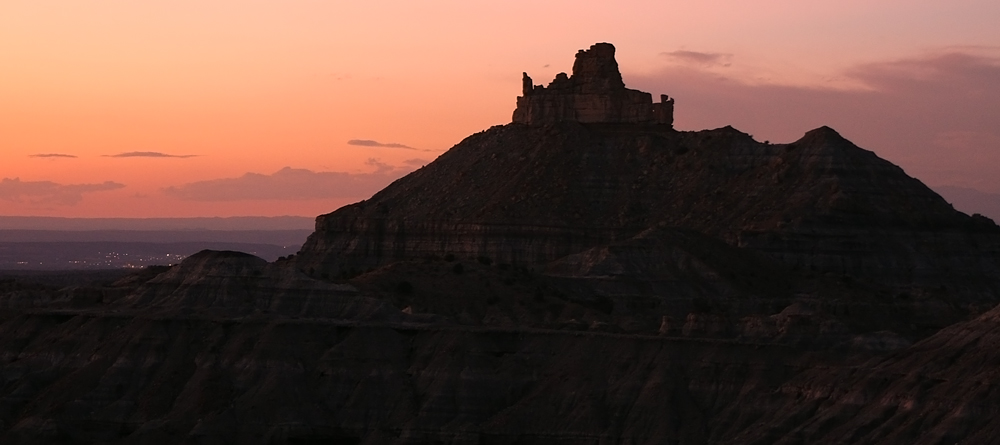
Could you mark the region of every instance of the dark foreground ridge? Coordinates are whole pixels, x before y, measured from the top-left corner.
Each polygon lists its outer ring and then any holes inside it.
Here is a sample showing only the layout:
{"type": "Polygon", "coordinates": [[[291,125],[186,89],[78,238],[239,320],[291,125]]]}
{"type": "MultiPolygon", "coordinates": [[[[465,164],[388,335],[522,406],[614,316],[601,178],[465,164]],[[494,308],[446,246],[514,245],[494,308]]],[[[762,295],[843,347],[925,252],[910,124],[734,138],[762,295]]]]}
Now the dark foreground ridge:
{"type": "Polygon", "coordinates": [[[672,99],[653,105],[649,94],[624,88],[611,44],[598,44],[578,54],[572,76],[559,75],[547,88],[533,86],[528,76],[512,122],[472,135],[428,165],[393,183],[371,198],[316,218],[316,230],[297,254],[271,262],[240,252],[204,251],[173,267],[151,268],[110,283],[56,286],[9,277],[0,281],[0,443],[25,443],[688,444],[855,443],[894,444],[985,443],[1000,434],[997,369],[1000,364],[1000,228],[984,217],[963,215],[916,179],[823,126],[788,144],[762,143],[731,127],[689,133],[672,129],[672,99]]]}

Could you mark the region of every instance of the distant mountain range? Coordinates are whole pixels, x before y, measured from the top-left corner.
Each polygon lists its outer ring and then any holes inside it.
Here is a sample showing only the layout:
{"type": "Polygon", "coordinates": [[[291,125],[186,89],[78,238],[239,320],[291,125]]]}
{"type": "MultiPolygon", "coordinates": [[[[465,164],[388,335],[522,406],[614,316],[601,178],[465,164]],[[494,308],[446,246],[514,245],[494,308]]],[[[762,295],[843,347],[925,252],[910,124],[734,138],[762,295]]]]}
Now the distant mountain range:
{"type": "Polygon", "coordinates": [[[167,265],[176,263],[203,249],[238,250],[252,253],[270,261],[295,253],[312,231],[312,218],[288,217],[182,218],[92,218],[14,217],[0,217],[0,270],[79,270],[144,267],[150,265],[167,265]]]}
{"type": "Polygon", "coordinates": [[[0,230],[0,243],[24,243],[28,242],[41,243],[105,242],[177,243],[182,242],[204,242],[249,243],[267,244],[288,247],[299,247],[312,230],[299,229],[297,230],[95,230],[83,231],[61,230],[0,230]]]}
{"type": "Polygon", "coordinates": [[[312,230],[314,226],[314,218],[294,216],[264,217],[210,217],[188,218],[75,218],[18,216],[0,216],[0,230],[46,230],[69,231],[133,230],[149,231],[196,230],[235,231],[312,230]]]}

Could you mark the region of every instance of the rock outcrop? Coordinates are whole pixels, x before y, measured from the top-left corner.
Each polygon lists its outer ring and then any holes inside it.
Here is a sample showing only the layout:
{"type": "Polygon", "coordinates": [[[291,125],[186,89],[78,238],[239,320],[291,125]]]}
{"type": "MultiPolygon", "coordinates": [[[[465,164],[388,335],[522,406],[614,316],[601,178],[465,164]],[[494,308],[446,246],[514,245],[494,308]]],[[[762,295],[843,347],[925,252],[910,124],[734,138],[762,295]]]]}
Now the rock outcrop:
{"type": "Polygon", "coordinates": [[[701,444],[716,436],[715,415],[748,391],[765,393],[811,362],[784,347],[569,331],[530,332],[507,329],[450,329],[401,324],[365,325],[308,319],[213,319],[201,317],[142,317],[63,313],[4,320],[0,325],[0,421],[0,440],[5,444],[64,443],[172,444],[183,443],[299,444],[304,443],[492,443],[658,443],[701,444]]]}
{"type": "Polygon", "coordinates": [[[301,270],[312,276],[334,278],[353,275],[395,261],[451,254],[464,258],[488,257],[496,262],[541,267],[565,256],[629,239],[652,227],[688,228],[739,247],[763,253],[802,273],[846,277],[883,286],[892,294],[928,295],[945,289],[967,303],[990,302],[1000,293],[1000,285],[992,277],[1000,276],[1000,228],[956,211],[938,195],[894,165],[854,145],[829,128],[815,129],[791,144],[764,144],[731,128],[689,132],[567,122],[542,126],[509,124],[471,136],[432,163],[387,187],[370,199],[318,217],[316,228],[295,259],[301,270]]]}
{"type": "Polygon", "coordinates": [[[738,426],[739,403],[729,410],[738,429],[747,428],[731,439],[733,443],[764,444],[810,443],[815,444],[873,443],[895,444],[994,443],[1000,432],[1000,406],[997,402],[1000,389],[997,378],[1000,360],[1000,309],[996,308],[979,317],[951,326],[916,344],[883,358],[849,366],[808,370],[784,383],[772,393],[761,397],[755,396],[752,403],[761,408],[761,415],[750,422],[738,426]]]}
{"type": "Polygon", "coordinates": [[[522,78],[522,96],[517,98],[517,106],[513,115],[513,122],[534,125],[548,124],[560,122],[659,124],[672,127],[674,100],[662,94],[659,103],[654,104],[649,93],[626,88],[616,62],[614,46],[608,43],[599,43],[577,53],[571,76],[561,73],[546,87],[532,84],[532,79],[524,72],[522,78]]]}
{"type": "Polygon", "coordinates": [[[273,265],[256,256],[239,252],[205,250],[187,258],[179,264],[143,283],[128,296],[115,302],[115,307],[121,310],[171,314],[230,317],[237,316],[263,316],[274,315],[363,320],[375,318],[385,321],[398,319],[399,311],[380,300],[359,296],[357,289],[347,284],[337,284],[311,279],[293,268],[281,267],[281,262],[273,265]]]}

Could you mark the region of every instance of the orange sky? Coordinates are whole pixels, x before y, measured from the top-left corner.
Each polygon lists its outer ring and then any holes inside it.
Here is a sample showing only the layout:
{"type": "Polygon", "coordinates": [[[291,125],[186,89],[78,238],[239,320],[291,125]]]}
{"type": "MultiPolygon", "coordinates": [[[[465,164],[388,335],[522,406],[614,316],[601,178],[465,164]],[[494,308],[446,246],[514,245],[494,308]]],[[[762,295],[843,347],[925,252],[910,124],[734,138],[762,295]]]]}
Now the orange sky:
{"type": "Polygon", "coordinates": [[[268,215],[317,215],[358,200],[436,156],[471,133],[509,122],[524,70],[540,84],[571,68],[575,51],[600,41],[613,42],[628,86],[677,97],[677,128],[698,129],[731,124],[763,141],[786,142],[819,125],[832,125],[848,138],[890,160],[931,185],[957,185],[1000,194],[1000,62],[1000,1],[839,1],[823,5],[800,1],[633,1],[620,6],[594,1],[507,2],[427,1],[330,2],[326,1],[6,1],[0,3],[0,215],[133,217],[268,215]]]}

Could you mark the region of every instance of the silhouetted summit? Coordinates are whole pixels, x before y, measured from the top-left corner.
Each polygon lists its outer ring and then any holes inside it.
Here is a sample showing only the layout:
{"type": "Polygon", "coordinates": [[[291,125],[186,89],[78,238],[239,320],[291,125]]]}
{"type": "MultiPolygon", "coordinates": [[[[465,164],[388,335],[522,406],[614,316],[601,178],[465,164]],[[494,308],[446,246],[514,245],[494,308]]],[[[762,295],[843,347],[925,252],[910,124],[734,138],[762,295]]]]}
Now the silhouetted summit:
{"type": "MultiPolygon", "coordinates": [[[[611,44],[597,44],[577,54],[572,77],[560,75],[546,88],[526,84],[512,123],[472,135],[428,165],[388,186],[370,199],[318,217],[316,228],[297,257],[302,270],[336,277],[397,261],[450,253],[473,258],[483,256],[502,262],[539,266],[592,247],[625,240],[652,227],[691,229],[738,247],[755,250],[796,269],[864,278],[896,286],[953,284],[959,290],[982,274],[996,272],[994,263],[983,264],[965,253],[973,244],[997,251],[994,234],[982,240],[979,232],[997,233],[997,228],[955,211],[946,201],[898,167],[851,143],[829,127],[821,127],[788,144],[762,143],[731,127],[685,133],[651,120],[624,118],[621,109],[653,111],[648,101],[631,109],[618,99],[646,94],[624,88],[611,44]],[[589,103],[608,105],[593,109],[589,103]]],[[[975,301],[980,290],[970,289],[962,294],[975,301]]]]}
{"type": "Polygon", "coordinates": [[[653,104],[650,93],[625,88],[616,60],[614,46],[608,43],[598,43],[585,50],[580,50],[573,65],[572,76],[567,77],[565,73],[559,73],[548,87],[533,84],[527,73],[522,74],[522,96],[517,98],[517,107],[513,115],[513,122],[533,125],[560,122],[603,123],[654,123],[671,126],[673,122],[673,109],[674,101],[665,95],[661,95],[661,102],[653,104]]]}

